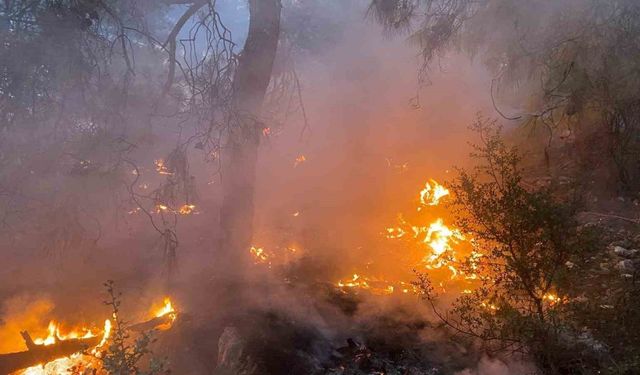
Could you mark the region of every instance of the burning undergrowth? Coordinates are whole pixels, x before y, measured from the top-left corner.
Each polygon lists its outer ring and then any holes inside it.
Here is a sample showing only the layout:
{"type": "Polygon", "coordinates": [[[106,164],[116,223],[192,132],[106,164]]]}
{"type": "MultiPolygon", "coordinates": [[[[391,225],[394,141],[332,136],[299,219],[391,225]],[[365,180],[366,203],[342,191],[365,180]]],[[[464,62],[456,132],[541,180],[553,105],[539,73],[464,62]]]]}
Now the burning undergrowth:
{"type": "MultiPolygon", "coordinates": [[[[173,370],[199,373],[215,367],[218,374],[423,374],[452,373],[473,367],[481,358],[471,342],[453,338],[434,318],[420,300],[413,270],[427,272],[439,281],[440,290],[461,294],[473,286],[475,275],[459,265],[471,255],[465,236],[451,224],[445,203],[451,194],[446,187],[431,178],[406,199],[412,204],[386,226],[382,219],[374,241],[392,248],[395,261],[382,268],[373,266],[364,259],[360,262],[336,263],[335,255],[348,250],[315,251],[314,246],[325,247],[285,230],[246,251],[251,260],[246,273],[231,284],[221,284],[216,278],[203,281],[201,290],[192,290],[193,281],[177,287],[177,293],[186,296],[185,311],[178,319],[171,299],[156,298],[151,314],[135,314],[138,323],[127,325],[137,338],[141,331],[158,331],[157,342],[148,342],[154,350],[167,356],[173,370]]],[[[39,365],[15,374],[56,374],[61,367],[80,369],[101,368],[100,347],[109,348],[107,329],[80,329],[77,334],[53,324],[43,340],[34,340],[36,345],[60,342],[73,338],[106,338],[98,345],[92,342],[88,352],[72,352],[61,357],[44,360],[45,366],[39,365]]],[[[292,212],[289,219],[298,221],[300,212],[292,212]]]]}
{"type": "Polygon", "coordinates": [[[441,288],[450,288],[459,292],[468,287],[476,276],[459,271],[456,266],[465,256],[457,250],[465,239],[461,233],[445,224],[446,209],[438,206],[450,194],[446,187],[431,179],[416,194],[414,212],[399,217],[396,227],[380,227],[379,240],[400,248],[406,253],[397,255],[399,262],[392,265],[386,273],[368,273],[366,264],[352,266],[362,268],[348,277],[335,277],[335,259],[314,255],[313,249],[287,243],[269,246],[255,245],[247,250],[253,260],[252,271],[263,276],[252,278],[248,300],[251,304],[250,312],[231,317],[219,323],[218,373],[259,374],[419,374],[452,373],[473,366],[479,359],[469,342],[452,339],[444,328],[435,322],[418,297],[419,290],[413,282],[415,276],[410,269],[418,269],[430,272],[441,281],[441,288]],[[409,270],[403,277],[398,275],[396,267],[409,270]]]}
{"type": "Polygon", "coordinates": [[[0,354],[0,373],[15,375],[102,374],[126,371],[136,368],[148,367],[151,373],[160,374],[164,365],[152,358],[147,366],[140,361],[150,353],[150,346],[154,332],[170,330],[179,315],[168,296],[157,303],[144,315],[146,320],[136,323],[125,321],[121,315],[121,299],[115,291],[112,281],[105,284],[110,297],[103,303],[112,309],[101,322],[99,318],[90,323],[76,322],[77,318],[68,317],[62,320],[50,320],[45,326],[41,323],[52,316],[54,305],[50,300],[43,298],[24,304],[16,311],[14,302],[4,306],[2,326],[2,354],[0,354]]]}

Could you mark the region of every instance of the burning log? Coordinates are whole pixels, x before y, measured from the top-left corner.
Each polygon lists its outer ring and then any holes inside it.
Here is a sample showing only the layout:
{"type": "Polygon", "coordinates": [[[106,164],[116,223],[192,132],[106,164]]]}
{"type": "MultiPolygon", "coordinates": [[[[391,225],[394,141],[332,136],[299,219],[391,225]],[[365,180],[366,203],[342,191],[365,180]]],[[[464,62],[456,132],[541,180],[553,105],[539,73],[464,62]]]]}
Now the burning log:
{"type": "Polygon", "coordinates": [[[135,332],[140,332],[152,330],[157,328],[161,330],[164,327],[169,327],[177,318],[177,314],[172,312],[159,316],[153,318],[147,321],[131,325],[129,329],[135,332]]]}
{"type": "MultiPolygon", "coordinates": [[[[91,353],[95,354],[98,349],[104,346],[110,337],[111,329],[111,321],[107,319],[101,336],[89,330],[81,331],[84,336],[80,337],[77,331],[64,335],[60,333],[59,327],[54,320],[49,323],[47,338],[33,340],[27,331],[20,332],[28,351],[14,353],[0,354],[0,374],[9,374],[19,370],[45,364],[93,348],[91,353]]],[[[170,328],[177,317],[177,313],[171,303],[170,299],[166,297],[162,306],[154,312],[154,318],[142,323],[134,324],[130,329],[137,332],[153,329],[164,330],[170,328]]]]}
{"type": "Polygon", "coordinates": [[[29,350],[22,352],[0,354],[0,374],[9,374],[18,370],[38,365],[47,363],[56,359],[69,356],[100,344],[102,338],[98,336],[86,338],[77,338],[64,340],[60,340],[50,345],[36,345],[27,332],[23,331],[21,333],[29,350]]]}

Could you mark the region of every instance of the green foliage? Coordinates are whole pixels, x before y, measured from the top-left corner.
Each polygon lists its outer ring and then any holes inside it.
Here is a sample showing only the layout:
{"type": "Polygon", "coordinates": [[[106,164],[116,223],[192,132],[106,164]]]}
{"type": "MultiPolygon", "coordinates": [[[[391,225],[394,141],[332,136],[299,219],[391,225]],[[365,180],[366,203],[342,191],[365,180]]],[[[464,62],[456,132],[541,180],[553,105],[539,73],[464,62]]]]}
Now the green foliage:
{"type": "MultiPolygon", "coordinates": [[[[575,308],[584,297],[584,283],[597,255],[599,237],[590,229],[579,226],[574,217],[577,204],[565,197],[562,201],[549,189],[531,189],[523,179],[517,150],[504,144],[494,123],[480,119],[473,126],[482,140],[473,155],[480,163],[473,171],[461,170],[459,176],[450,185],[454,197],[452,203],[457,219],[457,224],[471,239],[474,251],[462,267],[466,274],[478,274],[478,284],[471,294],[466,294],[456,300],[450,315],[439,312],[435,305],[435,294],[428,277],[422,274],[418,283],[426,298],[445,323],[455,330],[480,340],[488,351],[521,353],[533,359],[545,373],[589,373],[604,366],[606,349],[582,323],[575,318],[575,308]]],[[[599,319],[602,309],[590,309],[586,312],[594,319],[599,319]]]]}
{"type": "Polygon", "coordinates": [[[168,374],[169,372],[165,361],[154,357],[150,347],[154,340],[150,332],[144,332],[138,337],[132,340],[129,332],[127,322],[123,320],[119,317],[121,301],[120,300],[120,294],[115,291],[113,281],[110,280],[104,283],[110,298],[104,303],[112,308],[113,327],[111,336],[107,350],[101,354],[100,359],[104,370],[111,375],[149,375],[168,374]],[[143,364],[143,359],[150,356],[151,357],[147,364],[143,364]]]}
{"type": "Polygon", "coordinates": [[[422,52],[426,71],[434,59],[456,48],[478,58],[489,68],[494,76],[492,92],[497,111],[504,116],[544,130],[551,142],[558,132],[571,132],[582,146],[577,156],[594,156],[614,171],[611,176],[623,190],[633,194],[640,186],[640,167],[637,162],[640,154],[640,94],[637,89],[640,77],[640,2],[633,0],[550,1],[546,0],[519,1],[509,0],[451,1],[447,0],[371,0],[370,12],[385,28],[399,31],[410,30],[411,38],[422,52]],[[499,107],[519,108],[516,113],[508,113],[499,107]]]}

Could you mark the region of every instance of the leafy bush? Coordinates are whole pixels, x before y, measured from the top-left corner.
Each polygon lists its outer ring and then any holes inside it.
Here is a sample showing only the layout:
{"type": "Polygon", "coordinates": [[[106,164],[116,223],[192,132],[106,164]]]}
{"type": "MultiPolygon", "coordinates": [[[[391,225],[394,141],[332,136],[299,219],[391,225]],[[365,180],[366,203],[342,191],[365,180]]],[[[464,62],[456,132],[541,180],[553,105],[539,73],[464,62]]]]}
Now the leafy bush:
{"type": "MultiPolygon", "coordinates": [[[[606,345],[599,342],[595,331],[585,325],[584,313],[597,322],[603,310],[594,306],[595,298],[588,307],[584,304],[587,281],[599,259],[600,239],[593,227],[580,226],[574,216],[580,200],[548,188],[530,188],[519,166],[521,159],[516,149],[505,145],[494,122],[480,119],[471,127],[480,135],[481,143],[472,155],[479,163],[473,171],[460,170],[459,176],[449,185],[453,194],[452,207],[456,215],[457,225],[467,235],[474,250],[472,254],[461,266],[466,274],[478,274],[477,287],[468,294],[464,294],[455,301],[450,312],[445,314],[436,307],[436,296],[427,274],[420,274],[418,284],[427,300],[445,324],[456,331],[479,340],[486,351],[519,353],[533,359],[542,371],[550,374],[589,373],[603,367],[608,362],[606,345]],[[578,306],[583,308],[581,319],[577,319],[578,306]]],[[[612,285],[609,280],[599,279],[595,282],[612,285]]]]}
{"type": "Polygon", "coordinates": [[[120,294],[115,291],[113,281],[110,280],[104,283],[110,298],[104,303],[112,308],[112,314],[113,328],[107,350],[101,353],[99,359],[101,360],[103,369],[110,375],[150,375],[169,374],[165,361],[154,357],[150,347],[154,340],[150,332],[144,332],[132,341],[130,336],[127,322],[121,319],[119,315],[121,302],[120,299],[120,294]],[[142,363],[144,358],[152,356],[146,365],[142,363]]]}

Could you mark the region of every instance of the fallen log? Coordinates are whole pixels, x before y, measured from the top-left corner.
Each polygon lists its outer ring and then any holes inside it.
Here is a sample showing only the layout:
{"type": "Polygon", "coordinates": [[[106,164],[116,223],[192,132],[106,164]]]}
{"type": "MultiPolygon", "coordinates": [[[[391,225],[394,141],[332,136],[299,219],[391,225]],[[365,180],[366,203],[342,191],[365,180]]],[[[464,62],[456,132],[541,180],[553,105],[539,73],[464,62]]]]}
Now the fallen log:
{"type": "Polygon", "coordinates": [[[167,313],[167,314],[157,317],[151,319],[147,321],[131,325],[129,329],[135,332],[149,331],[161,326],[170,325],[177,317],[177,313],[167,313]]]}
{"type": "Polygon", "coordinates": [[[87,338],[60,340],[50,345],[35,345],[26,331],[21,333],[27,344],[28,350],[14,353],[0,354],[0,374],[9,374],[18,370],[42,364],[44,364],[59,358],[63,358],[98,345],[102,339],[99,336],[87,338]]]}
{"type": "MultiPolygon", "coordinates": [[[[37,345],[26,331],[22,331],[21,334],[28,349],[27,351],[12,353],[0,354],[0,375],[10,374],[13,372],[41,364],[45,364],[57,359],[67,357],[71,355],[96,346],[100,343],[101,337],[98,336],[89,338],[60,340],[55,343],[50,345],[37,345]]],[[[129,329],[136,332],[148,331],[163,326],[171,324],[177,317],[177,313],[169,313],[162,316],[151,319],[147,321],[131,325],[129,329]]]]}

